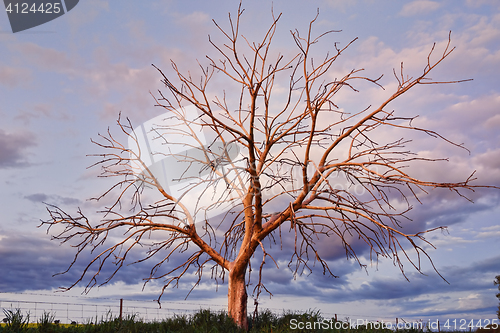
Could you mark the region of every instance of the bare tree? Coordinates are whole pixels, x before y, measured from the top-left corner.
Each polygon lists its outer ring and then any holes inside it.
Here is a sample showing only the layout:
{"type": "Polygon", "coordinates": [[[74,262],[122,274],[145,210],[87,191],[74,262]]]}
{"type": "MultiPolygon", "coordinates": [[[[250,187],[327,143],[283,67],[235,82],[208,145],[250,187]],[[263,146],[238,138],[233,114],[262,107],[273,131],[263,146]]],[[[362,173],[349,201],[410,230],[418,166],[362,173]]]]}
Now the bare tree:
{"type": "Polygon", "coordinates": [[[403,263],[408,262],[420,273],[422,257],[433,263],[425,248],[431,244],[425,237],[426,233],[443,227],[409,233],[404,228],[412,222],[404,215],[431,189],[444,188],[464,197],[462,190],[474,190],[473,174],[459,182],[438,182],[417,178],[411,174],[413,163],[438,161],[420,156],[407,149],[408,140],[380,135],[387,128],[424,134],[465,149],[431,130],[412,126],[412,118],[398,116],[387,105],[418,85],[462,82],[458,81],[437,82],[429,79],[429,73],[453,52],[449,38],[442,51],[431,46],[424,69],[418,77],[407,77],[402,64],[393,74],[399,85],[383,103],[350,113],[336,105],[335,96],[344,89],[356,91],[355,82],[366,81],[382,88],[380,78],[372,79],[362,75],[362,69],[351,70],[339,78],[333,78],[332,73],[336,61],[355,40],[342,47],[333,44],[334,51],[319,60],[313,59],[312,50],[318,41],[329,36],[332,30],[313,37],[312,28],[318,16],[312,20],[305,35],[296,30],[290,33],[297,48],[296,55],[288,59],[271,48],[280,16],[275,17],[260,43],[248,42],[239,32],[243,10],[240,5],[236,17],[229,16],[229,28],[225,29],[214,22],[226,41],[220,45],[209,38],[220,59],[208,57],[208,66],[200,66],[199,76],[181,72],[173,61],[170,75],[157,68],[168,93],[159,92],[156,103],[177,126],[158,125],[143,129],[154,134],[158,149],[153,152],[144,150],[144,132],[134,130],[129,120],[118,119],[119,130],[128,136],[128,146],[109,132],[96,144],[105,150],[96,166],[102,167],[102,177],[117,177],[116,184],[94,200],[113,198],[113,204],[103,207],[100,220],[95,222],[79,209],[76,214],[68,214],[59,207],[48,205],[50,219],[41,224],[56,228],[53,238],[76,247],[76,254],[68,270],[86,250],[97,252],[70,289],[85,278],[90,278],[86,288],[93,288],[106,262],[112,261],[116,267],[103,283],[107,283],[126,262],[131,251],[149,244],[143,258],[135,262],[155,261],[146,282],[165,278],[161,295],[167,286],[176,286],[184,275],[195,272],[200,283],[204,272],[210,270],[216,282],[228,280],[228,312],[240,327],[247,328],[247,288],[253,279],[253,294],[256,299],[266,287],[262,274],[264,264],[274,260],[271,245],[283,246],[283,240],[293,240],[289,265],[294,275],[309,272],[314,264],[319,264],[324,274],[335,276],[319,248],[319,244],[343,245],[347,257],[363,265],[352,243],[363,241],[372,261],[382,257],[392,259],[404,275],[403,263]],[[147,160],[154,156],[171,166],[184,163],[184,168],[174,176],[159,175],[161,167],[147,160]],[[177,267],[168,266],[168,260],[182,252],[188,253],[187,260],[177,267]],[[223,92],[214,92],[213,80],[215,76],[224,78],[228,84],[223,92]],[[253,254],[261,254],[256,270],[251,268],[253,254]],[[122,229],[120,241],[109,236],[122,229]],[[172,192],[175,181],[182,183],[172,192]],[[173,140],[174,134],[185,139],[173,140]],[[250,274],[253,269],[258,272],[256,277],[250,274]]]}

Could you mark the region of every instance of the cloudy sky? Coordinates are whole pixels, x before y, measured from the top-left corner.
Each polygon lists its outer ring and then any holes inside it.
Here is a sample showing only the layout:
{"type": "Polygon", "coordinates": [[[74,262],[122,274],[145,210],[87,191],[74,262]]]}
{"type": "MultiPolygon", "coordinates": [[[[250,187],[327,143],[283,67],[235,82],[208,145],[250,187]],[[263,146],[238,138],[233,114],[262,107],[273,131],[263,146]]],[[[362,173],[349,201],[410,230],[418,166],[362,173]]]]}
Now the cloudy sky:
{"type": "MultiPolygon", "coordinates": [[[[27,298],[16,293],[50,294],[59,287],[70,285],[79,276],[78,266],[65,275],[51,276],[66,269],[72,258],[72,249],[51,241],[45,230],[36,228],[40,220],[49,219],[43,202],[59,205],[70,211],[77,209],[97,210],[96,206],[86,200],[106,190],[107,181],[96,178],[100,170],[86,169],[96,160],[85,155],[103,152],[89,141],[114,126],[119,112],[139,124],[160,114],[150,94],[162,88],[161,77],[151,64],[168,71],[171,58],[183,69],[196,70],[197,62],[208,64],[205,54],[215,54],[208,42],[208,35],[219,36],[211,19],[227,26],[227,14],[237,10],[237,1],[119,1],[87,0],[81,2],[68,14],[36,28],[12,34],[6,13],[0,15],[0,198],[2,210],[0,218],[0,299],[27,298]]],[[[305,1],[273,1],[275,13],[284,13],[278,25],[276,48],[285,55],[296,51],[289,30],[304,30],[319,8],[320,14],[315,31],[343,30],[330,37],[330,51],[334,42],[343,45],[358,37],[334,70],[338,72],[364,67],[366,75],[374,77],[385,74],[381,82],[389,91],[396,83],[391,71],[403,61],[408,72],[419,75],[434,41],[442,48],[452,30],[452,45],[457,48],[432,76],[436,80],[474,79],[457,85],[417,87],[393,106],[407,115],[419,115],[418,124],[439,132],[455,142],[464,143],[470,152],[427,138],[414,142],[413,149],[423,155],[449,157],[449,162],[418,170],[419,174],[434,179],[462,181],[476,169],[477,184],[500,186],[500,3],[496,0],[394,1],[355,0],[351,1],[323,0],[305,1]]],[[[338,279],[327,278],[318,271],[295,280],[285,264],[279,271],[269,265],[264,274],[273,297],[263,296],[260,307],[297,310],[317,309],[328,315],[335,313],[354,318],[474,319],[493,319],[498,305],[493,280],[500,272],[500,191],[479,190],[470,195],[474,202],[434,190],[409,214],[413,220],[428,227],[448,226],[448,233],[435,232],[429,238],[437,248],[429,251],[438,270],[449,283],[444,282],[427,264],[422,275],[405,266],[410,282],[406,281],[388,259],[368,265],[366,272],[342,256],[331,256],[331,266],[338,279]]],[[[159,286],[153,285],[141,292],[142,280],[149,272],[148,266],[130,266],[117,275],[113,284],[92,290],[88,296],[153,300],[158,294],[159,286]]],[[[251,40],[259,39],[271,22],[271,1],[244,1],[242,34],[251,40]]],[[[363,85],[359,94],[340,96],[338,102],[345,110],[358,111],[380,100],[381,89],[363,85]]],[[[187,300],[195,304],[225,305],[227,286],[217,290],[208,278],[187,300]]],[[[183,301],[195,278],[189,276],[181,286],[165,293],[169,301],[183,301]]],[[[318,48],[318,57],[323,56],[328,47],[318,48]]],[[[71,295],[80,295],[79,285],[71,295]]]]}

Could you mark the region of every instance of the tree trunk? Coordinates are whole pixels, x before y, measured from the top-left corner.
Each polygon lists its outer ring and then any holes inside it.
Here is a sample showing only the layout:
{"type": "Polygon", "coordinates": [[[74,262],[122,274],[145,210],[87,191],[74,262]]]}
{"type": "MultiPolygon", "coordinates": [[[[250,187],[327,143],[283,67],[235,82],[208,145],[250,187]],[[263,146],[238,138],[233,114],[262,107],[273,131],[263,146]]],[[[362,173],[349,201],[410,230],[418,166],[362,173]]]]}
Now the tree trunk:
{"type": "Polygon", "coordinates": [[[240,270],[234,270],[234,269],[229,272],[228,299],[228,309],[229,315],[235,322],[239,327],[248,330],[247,307],[247,295],[245,281],[245,277],[246,269],[240,270]]]}

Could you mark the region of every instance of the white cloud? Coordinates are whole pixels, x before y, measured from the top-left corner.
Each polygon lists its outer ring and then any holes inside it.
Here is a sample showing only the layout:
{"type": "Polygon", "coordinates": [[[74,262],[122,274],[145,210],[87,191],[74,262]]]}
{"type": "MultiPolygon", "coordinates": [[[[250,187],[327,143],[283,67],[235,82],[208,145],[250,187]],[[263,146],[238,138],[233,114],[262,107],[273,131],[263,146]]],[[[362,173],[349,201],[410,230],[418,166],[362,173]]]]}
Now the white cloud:
{"type": "Polygon", "coordinates": [[[450,144],[436,144],[436,140],[429,138],[425,141],[432,146],[427,146],[425,142],[419,142],[422,152],[429,150],[434,153],[427,157],[446,156],[460,158],[452,161],[457,168],[457,164],[475,166],[482,164],[491,166],[491,162],[486,162],[491,155],[491,151],[485,158],[480,158],[478,154],[482,154],[489,150],[496,150],[496,142],[500,139],[499,135],[497,117],[500,106],[500,95],[495,93],[474,98],[467,96],[445,95],[440,97],[427,94],[412,98],[412,103],[422,110],[429,109],[435,111],[431,113],[426,113],[414,121],[412,125],[422,128],[428,128],[436,131],[450,140],[457,143],[463,143],[471,152],[476,160],[472,160],[465,150],[451,148],[450,144]]]}
{"type": "Polygon", "coordinates": [[[452,248],[457,246],[455,245],[460,244],[469,244],[477,242],[478,241],[462,238],[464,237],[450,236],[449,235],[443,238],[433,237],[432,244],[437,247],[441,248],[442,247],[451,246],[452,248]]]}
{"type": "Polygon", "coordinates": [[[473,293],[468,295],[464,297],[459,298],[458,307],[459,310],[467,310],[490,306],[489,302],[486,302],[483,295],[477,293],[473,293]]]}
{"type": "Polygon", "coordinates": [[[476,238],[482,238],[480,239],[491,238],[500,238],[500,231],[491,232],[489,231],[487,232],[481,232],[476,235],[476,238]]]}
{"type": "Polygon", "coordinates": [[[499,2],[496,0],[466,0],[466,2],[467,6],[474,7],[479,7],[483,5],[499,6],[499,2]]]}
{"type": "Polygon", "coordinates": [[[481,228],[481,231],[499,231],[500,233],[500,225],[495,225],[493,226],[485,227],[481,228]]]}
{"type": "Polygon", "coordinates": [[[196,11],[187,15],[180,15],[176,17],[176,22],[184,26],[189,26],[203,24],[208,23],[210,20],[210,16],[206,13],[196,11]]]}
{"type": "Polygon", "coordinates": [[[403,16],[412,16],[421,14],[425,14],[436,10],[441,6],[438,2],[425,0],[417,0],[404,5],[402,9],[399,14],[403,16]]]}
{"type": "Polygon", "coordinates": [[[345,12],[348,7],[351,7],[356,5],[357,4],[357,0],[343,1],[345,0],[326,0],[327,5],[335,9],[336,10],[340,10],[341,12],[345,12]]]}
{"type": "MultiPolygon", "coordinates": [[[[437,22],[425,21],[417,23],[413,29],[407,32],[407,40],[414,45],[421,45],[424,43],[430,46],[435,40],[446,42],[449,32],[452,31],[451,38],[451,47],[456,47],[456,50],[451,54],[444,67],[451,69],[446,72],[450,78],[462,79],[467,78],[481,79],[486,76],[492,77],[499,67],[500,59],[500,51],[498,48],[500,41],[500,15],[494,16],[486,16],[475,13],[465,14],[467,13],[455,14],[448,13],[441,16],[437,22]]],[[[473,82],[476,86],[480,83],[473,82]]]]}

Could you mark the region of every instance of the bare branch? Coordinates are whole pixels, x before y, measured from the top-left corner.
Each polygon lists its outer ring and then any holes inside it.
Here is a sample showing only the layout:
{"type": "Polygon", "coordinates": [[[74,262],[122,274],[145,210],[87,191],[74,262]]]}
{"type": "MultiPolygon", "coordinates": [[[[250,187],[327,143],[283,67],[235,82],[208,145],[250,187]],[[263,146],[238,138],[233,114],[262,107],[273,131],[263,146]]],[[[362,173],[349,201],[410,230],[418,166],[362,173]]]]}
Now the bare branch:
{"type": "Polygon", "coordinates": [[[124,265],[151,262],[152,267],[143,284],[160,279],[164,283],[158,302],[168,286],[179,286],[179,281],[189,273],[198,276],[192,288],[202,283],[203,272],[210,269],[217,284],[229,280],[229,313],[242,328],[246,326],[247,285],[256,280],[253,291],[256,306],[262,290],[272,295],[266,286],[263,273],[267,257],[279,268],[272,246],[290,255],[288,266],[294,276],[311,273],[317,263],[324,274],[335,277],[332,262],[324,257],[323,248],[340,243],[348,260],[352,259],[365,269],[358,249],[367,252],[371,261],[388,257],[406,278],[405,262],[422,274],[422,260],[426,260],[439,273],[426,249],[433,246],[425,235],[436,230],[446,230],[445,226],[408,233],[412,221],[406,215],[431,189],[447,189],[467,199],[465,194],[478,188],[497,188],[475,184],[474,172],[464,180],[451,182],[434,181],[418,178],[410,165],[448,160],[422,157],[408,149],[409,139],[377,135],[388,128],[433,138],[468,151],[462,143],[456,143],[432,130],[411,125],[415,117],[399,117],[396,111],[388,111],[388,105],[418,85],[466,82],[470,80],[433,81],[429,74],[455,50],[451,45],[451,33],[442,52],[431,46],[423,72],[416,77],[408,76],[402,63],[392,71],[398,86],[385,101],[373,107],[367,100],[365,109],[348,112],[337,105],[336,95],[343,90],[357,91],[357,82],[368,82],[383,89],[379,79],[363,76],[363,69],[353,69],[334,79],[330,76],[338,60],[357,39],[342,47],[334,43],[334,53],[317,58],[314,46],[337,31],[328,31],[315,36],[312,31],[319,14],[311,21],[305,34],[290,30],[297,52],[290,57],[274,52],[273,45],[281,15],[275,16],[260,42],[252,42],[239,33],[244,10],[240,4],[236,17],[229,16],[229,28],[225,29],[214,21],[226,42],[218,45],[209,36],[209,42],[219,54],[220,60],[207,56],[208,64],[198,63],[199,77],[181,72],[174,62],[169,73],[157,68],[167,92],[153,96],[155,103],[165,114],[134,128],[129,119],[117,121],[119,137],[109,131],[92,142],[105,152],[91,155],[100,159],[90,167],[99,167],[103,178],[117,177],[112,186],[91,200],[102,207],[95,213],[85,215],[79,207],[74,215],[48,203],[49,220],[40,223],[54,233],[52,238],[75,248],[76,253],[66,272],[75,267],[77,260],[90,253],[93,257],[85,266],[79,278],[68,289],[87,279],[86,290],[109,282],[124,265]],[[235,84],[216,94],[213,89],[212,78],[219,75],[235,84]],[[256,278],[251,275],[253,255],[260,249],[262,253],[256,278]],[[114,265],[108,276],[101,280],[105,265],[114,265]],[[184,260],[173,265],[171,259],[179,255],[184,260]],[[140,259],[131,260],[132,253],[142,253],[140,259]]]}

